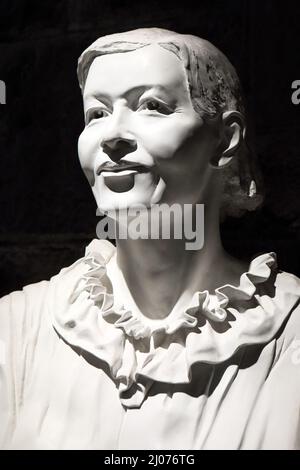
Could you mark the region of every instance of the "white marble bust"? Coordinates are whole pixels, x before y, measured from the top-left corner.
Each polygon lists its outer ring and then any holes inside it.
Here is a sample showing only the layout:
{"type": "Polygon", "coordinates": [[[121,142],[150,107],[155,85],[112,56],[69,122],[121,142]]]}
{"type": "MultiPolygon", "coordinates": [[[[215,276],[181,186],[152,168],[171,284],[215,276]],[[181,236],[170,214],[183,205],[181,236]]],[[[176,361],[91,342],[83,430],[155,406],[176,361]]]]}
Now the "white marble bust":
{"type": "Polygon", "coordinates": [[[223,249],[219,227],[221,218],[256,208],[262,201],[258,173],[248,146],[245,113],[239,80],[233,67],[222,53],[208,42],[196,37],[154,28],[149,28],[98,38],[78,59],[78,76],[83,95],[85,126],[78,143],[79,158],[95,197],[98,208],[110,215],[142,206],[147,214],[154,207],[205,205],[204,244],[200,250],[186,250],[186,239],[116,238],[116,247],[106,240],[95,240],[87,247],[85,256],[47,281],[28,286],[0,300],[0,338],[6,349],[0,377],[1,448],[51,449],[300,449],[299,419],[300,371],[297,350],[300,338],[299,279],[278,269],[274,252],[262,254],[248,263],[233,258],[223,249]]]}

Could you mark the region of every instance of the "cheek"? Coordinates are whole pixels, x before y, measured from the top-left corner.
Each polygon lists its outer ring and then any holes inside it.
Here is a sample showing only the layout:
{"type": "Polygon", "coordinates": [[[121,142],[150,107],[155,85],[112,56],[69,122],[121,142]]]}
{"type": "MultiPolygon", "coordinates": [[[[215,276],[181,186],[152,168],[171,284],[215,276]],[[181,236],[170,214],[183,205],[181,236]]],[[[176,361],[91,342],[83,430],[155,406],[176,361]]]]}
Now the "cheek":
{"type": "Polygon", "coordinates": [[[98,142],[96,136],[95,129],[89,128],[85,128],[78,138],[78,154],[80,163],[83,170],[87,178],[91,185],[95,184],[94,183],[94,168],[96,155],[98,147],[98,142]]]}
{"type": "Polygon", "coordinates": [[[195,155],[195,150],[196,148],[199,154],[199,147],[201,147],[203,122],[202,120],[188,117],[182,115],[178,115],[151,122],[150,120],[146,127],[147,131],[143,137],[144,145],[146,149],[158,163],[166,163],[171,160],[182,159],[183,155],[187,159],[191,155],[195,155]]]}
{"type": "Polygon", "coordinates": [[[92,165],[95,158],[98,147],[97,133],[95,128],[85,128],[80,135],[78,139],[78,154],[81,165],[83,169],[92,165]]]}

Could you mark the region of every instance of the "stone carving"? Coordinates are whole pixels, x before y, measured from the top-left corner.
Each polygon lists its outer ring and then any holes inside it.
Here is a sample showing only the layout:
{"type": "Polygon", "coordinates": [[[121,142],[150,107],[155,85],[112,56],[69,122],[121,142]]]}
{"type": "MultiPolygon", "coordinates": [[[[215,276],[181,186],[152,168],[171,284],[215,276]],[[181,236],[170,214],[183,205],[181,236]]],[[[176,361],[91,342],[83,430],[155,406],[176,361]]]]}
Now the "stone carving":
{"type": "MultiPolygon", "coordinates": [[[[0,380],[1,416],[0,442],[2,448],[55,449],[295,449],[300,447],[299,432],[300,375],[297,366],[299,339],[299,279],[278,269],[275,253],[260,254],[249,263],[232,258],[222,247],[219,226],[221,218],[257,208],[262,201],[262,185],[254,154],[248,142],[246,117],[240,83],[234,68],[223,54],[206,40],[155,28],[131,31],[99,38],[83,52],[78,63],[78,77],[83,96],[85,127],[78,141],[79,158],[99,208],[120,225],[124,211],[139,210],[139,223],[144,222],[144,215],[164,207],[163,217],[170,207],[191,208],[190,215],[198,204],[204,204],[204,243],[200,250],[186,250],[186,233],[177,238],[172,231],[165,237],[153,237],[151,231],[141,237],[116,237],[116,248],[109,241],[96,239],[87,247],[85,256],[47,281],[25,287],[22,292],[14,292],[0,301],[0,339],[3,349],[0,380]]],[[[184,224],[184,218],[171,220],[172,229],[184,224]]],[[[136,222],[137,213],[129,219],[136,222]]]]}

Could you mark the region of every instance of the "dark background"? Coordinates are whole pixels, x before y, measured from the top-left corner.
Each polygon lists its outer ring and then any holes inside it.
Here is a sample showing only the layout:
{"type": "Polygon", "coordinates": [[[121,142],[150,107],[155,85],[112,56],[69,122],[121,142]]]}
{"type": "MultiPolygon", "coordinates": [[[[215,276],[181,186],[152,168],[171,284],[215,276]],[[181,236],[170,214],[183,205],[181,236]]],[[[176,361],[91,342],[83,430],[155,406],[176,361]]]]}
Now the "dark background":
{"type": "Polygon", "coordinates": [[[222,50],[234,64],[241,79],[254,123],[257,149],[266,187],[266,201],[262,210],[239,219],[228,219],[222,228],[224,244],[232,254],[247,259],[264,251],[277,251],[281,269],[300,275],[300,207],[299,188],[300,166],[300,107],[291,103],[291,83],[300,78],[300,2],[261,0],[214,0],[182,1],[56,0],[0,0],[0,79],[7,83],[7,104],[0,107],[0,295],[19,288],[26,284],[48,278],[83,254],[84,247],[95,235],[97,220],[94,199],[80,168],[77,156],[77,138],[83,127],[82,103],[76,76],[77,59],[84,48],[101,35],[142,27],[157,26],[206,38],[222,50]]]}

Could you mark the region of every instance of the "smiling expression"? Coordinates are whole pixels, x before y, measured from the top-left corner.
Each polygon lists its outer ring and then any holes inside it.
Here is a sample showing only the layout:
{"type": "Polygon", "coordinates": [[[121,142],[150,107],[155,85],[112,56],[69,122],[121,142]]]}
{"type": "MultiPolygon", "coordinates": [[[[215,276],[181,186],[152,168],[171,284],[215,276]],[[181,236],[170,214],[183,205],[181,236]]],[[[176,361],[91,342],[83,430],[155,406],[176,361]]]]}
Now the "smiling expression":
{"type": "Polygon", "coordinates": [[[111,209],[133,207],[142,204],[149,207],[152,203],[190,203],[203,202],[203,192],[209,183],[211,175],[209,163],[216,151],[217,142],[215,128],[204,121],[194,110],[189,91],[184,65],[175,54],[157,45],[149,45],[134,51],[102,55],[95,58],[90,67],[83,94],[85,118],[85,127],[78,140],[78,149],[81,165],[91,185],[99,209],[105,211],[111,209]]]}

